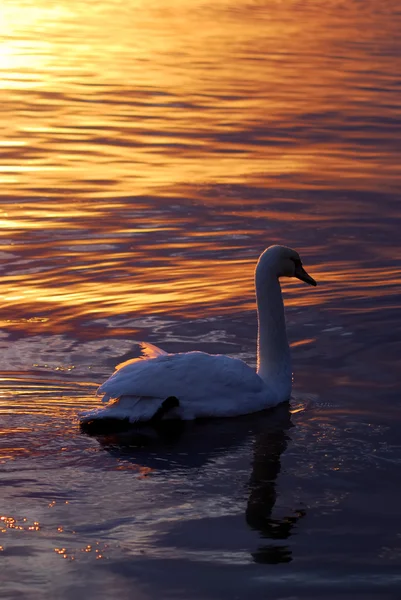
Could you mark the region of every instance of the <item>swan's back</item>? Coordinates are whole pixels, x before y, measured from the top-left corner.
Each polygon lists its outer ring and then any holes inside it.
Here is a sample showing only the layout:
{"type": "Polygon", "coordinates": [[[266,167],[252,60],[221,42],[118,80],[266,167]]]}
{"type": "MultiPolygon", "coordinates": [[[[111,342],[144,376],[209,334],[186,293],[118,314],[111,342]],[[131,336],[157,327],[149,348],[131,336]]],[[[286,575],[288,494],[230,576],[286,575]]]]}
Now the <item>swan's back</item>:
{"type": "Polygon", "coordinates": [[[167,354],[146,360],[136,360],[125,363],[98,389],[98,394],[103,394],[110,398],[118,398],[124,395],[131,395],[152,398],[165,398],[169,396],[175,396],[182,402],[190,399],[201,398],[205,399],[205,393],[210,401],[210,394],[215,397],[240,391],[244,393],[259,393],[263,388],[263,382],[253,369],[241,360],[222,355],[212,355],[201,352],[190,352],[186,353],[167,354]]]}

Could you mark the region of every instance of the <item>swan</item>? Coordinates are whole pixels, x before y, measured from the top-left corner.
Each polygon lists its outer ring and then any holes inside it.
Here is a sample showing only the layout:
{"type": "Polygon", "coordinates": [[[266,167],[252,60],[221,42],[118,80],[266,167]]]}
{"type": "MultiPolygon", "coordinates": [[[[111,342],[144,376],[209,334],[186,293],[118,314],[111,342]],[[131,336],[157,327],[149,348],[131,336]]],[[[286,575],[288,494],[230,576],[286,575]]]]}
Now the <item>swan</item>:
{"type": "Polygon", "coordinates": [[[273,407],[290,399],[292,379],[290,351],[286,333],[284,309],[279,277],[294,277],[316,287],[316,282],[303,268],[301,258],[296,251],[284,246],[275,245],[267,248],[260,256],[256,266],[255,277],[258,323],[257,354],[257,367],[256,371],[240,359],[196,351],[170,354],[150,344],[143,344],[145,357],[129,360],[117,366],[115,372],[96,390],[107,406],[82,414],[81,427],[89,431],[91,425],[100,420],[124,422],[130,424],[141,422],[155,423],[167,419],[176,419],[186,421],[202,418],[239,416],[273,407]]]}

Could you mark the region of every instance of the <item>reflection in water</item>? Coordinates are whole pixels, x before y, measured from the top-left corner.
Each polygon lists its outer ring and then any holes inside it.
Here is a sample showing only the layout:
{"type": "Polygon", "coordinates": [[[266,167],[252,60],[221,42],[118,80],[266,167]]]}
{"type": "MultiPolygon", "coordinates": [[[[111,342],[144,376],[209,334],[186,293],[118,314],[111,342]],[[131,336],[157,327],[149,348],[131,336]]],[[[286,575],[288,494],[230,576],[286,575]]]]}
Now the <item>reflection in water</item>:
{"type": "Polygon", "coordinates": [[[292,427],[289,406],[280,406],[280,423],[256,437],[254,445],[252,471],[249,484],[250,494],[246,511],[246,518],[248,525],[259,532],[263,538],[274,540],[276,543],[263,543],[252,555],[255,561],[259,563],[273,564],[290,562],[293,558],[289,545],[277,544],[277,540],[286,540],[290,537],[299,518],[305,515],[305,510],[296,510],[293,514],[279,518],[273,518],[273,511],[277,497],[277,478],[281,469],[281,456],[285,451],[289,442],[288,429],[292,427]]]}
{"type": "MultiPolygon", "coordinates": [[[[67,583],[78,572],[92,581],[98,581],[90,565],[104,558],[112,583],[121,577],[131,589],[142,579],[164,589],[183,589],[182,597],[188,597],[188,590],[204,581],[204,598],[214,586],[215,576],[223,587],[231,580],[246,598],[254,577],[281,582],[287,592],[294,588],[274,567],[278,562],[296,582],[322,582],[331,589],[337,566],[327,572],[326,555],[320,549],[330,543],[333,564],[342,564],[349,544],[347,571],[338,585],[366,581],[366,564],[375,562],[373,577],[389,586],[388,573],[393,568],[392,585],[399,584],[397,525],[400,517],[397,503],[392,498],[400,462],[399,429],[377,421],[374,410],[316,405],[316,401],[300,402],[299,411],[291,416],[287,405],[259,415],[194,424],[177,435],[152,440],[143,448],[127,433],[95,440],[80,434],[74,417],[89,399],[82,397],[82,390],[62,389],[61,380],[46,390],[27,380],[21,397],[13,393],[17,382],[9,377],[2,389],[0,450],[4,496],[2,514],[5,518],[1,543],[12,567],[26,573],[26,586],[31,585],[28,574],[33,570],[47,582],[49,565],[61,570],[67,583]],[[297,524],[307,510],[308,517],[299,528],[297,524]],[[33,556],[30,564],[23,563],[25,555],[33,556]],[[188,567],[187,578],[182,579],[182,571],[188,567]],[[67,564],[60,567],[51,557],[67,564]],[[286,464],[279,477],[283,457],[286,464]]],[[[353,397],[366,401],[366,387],[353,387],[353,397]]],[[[397,421],[396,404],[391,419],[397,421]]],[[[384,394],[379,385],[374,392],[384,394]]]]}
{"type": "Polygon", "coordinates": [[[257,550],[252,552],[253,559],[259,563],[274,564],[291,561],[290,546],[276,542],[289,539],[299,518],[305,515],[305,510],[294,510],[290,515],[278,518],[272,518],[277,496],[277,480],[281,467],[281,458],[287,447],[289,440],[288,430],[292,427],[290,405],[286,403],[271,410],[239,418],[209,421],[169,423],[164,431],[158,431],[158,435],[146,426],[121,433],[117,432],[98,438],[102,446],[114,457],[130,461],[136,471],[147,474],[161,470],[176,471],[183,469],[198,469],[206,466],[220,455],[234,451],[252,438],[253,455],[250,478],[248,483],[249,495],[245,516],[247,524],[261,535],[263,539],[271,539],[272,543],[263,543],[257,550]]]}

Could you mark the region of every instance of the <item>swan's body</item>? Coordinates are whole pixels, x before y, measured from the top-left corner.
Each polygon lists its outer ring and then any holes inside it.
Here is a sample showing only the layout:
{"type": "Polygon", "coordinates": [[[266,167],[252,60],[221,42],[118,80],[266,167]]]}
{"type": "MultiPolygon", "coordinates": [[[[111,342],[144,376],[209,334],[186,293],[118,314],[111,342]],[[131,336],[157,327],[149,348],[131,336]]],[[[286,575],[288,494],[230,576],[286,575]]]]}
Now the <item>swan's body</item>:
{"type": "Polygon", "coordinates": [[[278,390],[268,386],[251,367],[241,360],[221,355],[212,355],[202,352],[188,352],[175,354],[164,354],[151,359],[128,362],[118,370],[99,388],[98,392],[106,396],[105,400],[116,397],[120,399],[103,411],[109,417],[146,421],[150,420],[163,401],[169,396],[175,396],[179,401],[179,406],[169,413],[170,418],[174,417],[189,420],[205,417],[235,416],[249,413],[264,409],[267,401],[273,406],[280,402],[281,396],[278,390]]]}
{"type": "Polygon", "coordinates": [[[178,401],[175,406],[167,411],[163,418],[189,420],[208,417],[229,417],[242,415],[266,409],[288,400],[290,396],[292,375],[289,347],[286,334],[284,311],[279,276],[294,276],[314,285],[314,280],[304,271],[298,253],[282,246],[272,246],[262,254],[257,264],[255,281],[258,311],[258,361],[257,372],[241,360],[222,355],[212,355],[201,352],[169,354],[149,344],[144,344],[146,358],[134,359],[120,365],[112,376],[96,392],[103,396],[103,401],[113,400],[103,408],[86,414],[83,423],[99,419],[127,419],[132,423],[150,421],[168,397],[175,397],[178,401]]]}

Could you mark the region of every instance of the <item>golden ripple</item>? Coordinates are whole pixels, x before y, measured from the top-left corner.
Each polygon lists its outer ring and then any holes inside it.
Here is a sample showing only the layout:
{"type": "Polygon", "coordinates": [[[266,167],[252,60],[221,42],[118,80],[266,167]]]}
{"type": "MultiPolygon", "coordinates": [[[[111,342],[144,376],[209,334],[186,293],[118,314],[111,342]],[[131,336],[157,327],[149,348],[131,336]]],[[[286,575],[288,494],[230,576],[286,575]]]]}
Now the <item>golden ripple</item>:
{"type": "Polygon", "coordinates": [[[398,110],[377,87],[370,85],[369,59],[373,62],[385,90],[396,90],[397,80],[390,53],[368,50],[387,43],[397,32],[396,20],[388,19],[388,11],[362,12],[351,3],[345,14],[329,1],[322,10],[295,2],[271,3],[268,8],[241,2],[235,8],[227,1],[190,7],[181,0],[168,12],[161,0],[148,5],[134,0],[124,4],[103,0],[87,20],[86,7],[76,0],[64,1],[53,7],[43,1],[21,0],[2,6],[3,39],[0,67],[8,97],[4,109],[14,116],[6,122],[7,139],[25,149],[23,165],[20,154],[11,154],[2,169],[13,174],[20,189],[30,189],[32,173],[36,173],[49,189],[77,189],[82,183],[85,195],[100,197],[106,192],[99,183],[107,179],[115,196],[188,182],[264,180],[264,184],[278,176],[301,173],[317,185],[347,181],[348,188],[359,187],[363,179],[368,189],[393,188],[398,177],[390,146],[378,153],[375,145],[386,136],[368,121],[369,131],[352,127],[354,120],[371,117],[371,107],[377,107],[391,117],[398,110]],[[343,131],[342,143],[330,132],[339,126],[343,131]],[[360,137],[357,153],[353,142],[360,137]],[[356,37],[360,44],[348,45],[356,37]],[[309,27],[301,26],[303,16],[309,27]],[[127,18],[135,10],[135,19],[127,18]]]}
{"type": "MultiPolygon", "coordinates": [[[[13,312],[33,314],[51,310],[53,318],[5,319],[3,324],[27,327],[31,325],[62,331],[63,321],[96,314],[101,316],[131,313],[143,314],[154,313],[186,314],[188,309],[201,310],[207,307],[209,313],[227,311],[251,309],[255,306],[253,283],[253,276],[256,257],[245,259],[193,259],[182,256],[176,262],[167,256],[155,257],[158,266],[141,265],[146,256],[139,258],[129,274],[128,254],[111,254],[109,260],[101,260],[90,254],[82,257],[85,265],[67,264],[61,273],[58,267],[44,272],[22,273],[4,277],[2,281],[4,309],[7,315],[7,303],[13,312]]],[[[319,285],[313,293],[299,282],[283,282],[286,306],[322,305],[340,298],[352,300],[364,299],[368,293],[370,299],[383,297],[384,289],[387,298],[398,297],[401,280],[401,270],[397,267],[385,268],[346,264],[327,263],[324,267],[305,261],[308,271],[312,273],[319,285]]],[[[218,252],[218,244],[209,249],[218,252]]],[[[182,246],[192,247],[190,242],[182,246]]],[[[162,250],[171,250],[167,245],[162,250]]],[[[59,368],[74,368],[67,365],[59,368]]]]}
{"type": "Polygon", "coordinates": [[[284,285],[287,306],[321,306],[338,303],[371,302],[360,311],[374,310],[374,301],[385,298],[388,306],[397,306],[401,275],[389,242],[401,213],[395,198],[400,186],[395,129],[401,114],[393,98],[397,89],[397,19],[391,19],[392,3],[383,3],[379,9],[350,2],[339,10],[337,1],[325,2],[324,10],[313,3],[257,3],[220,1],[189,4],[180,0],[169,10],[161,0],[152,3],[100,1],[88,20],[86,6],[77,0],[62,1],[53,6],[43,0],[20,0],[2,4],[0,70],[2,76],[4,128],[0,172],[5,176],[0,213],[0,250],[6,257],[1,266],[1,323],[7,329],[62,333],[77,329],[76,322],[121,314],[211,315],[254,308],[253,271],[259,252],[272,242],[283,242],[304,250],[304,261],[320,285],[312,291],[291,282],[284,285]],[[387,202],[382,216],[375,193],[387,202]],[[366,260],[352,251],[367,247],[366,260]]]}

